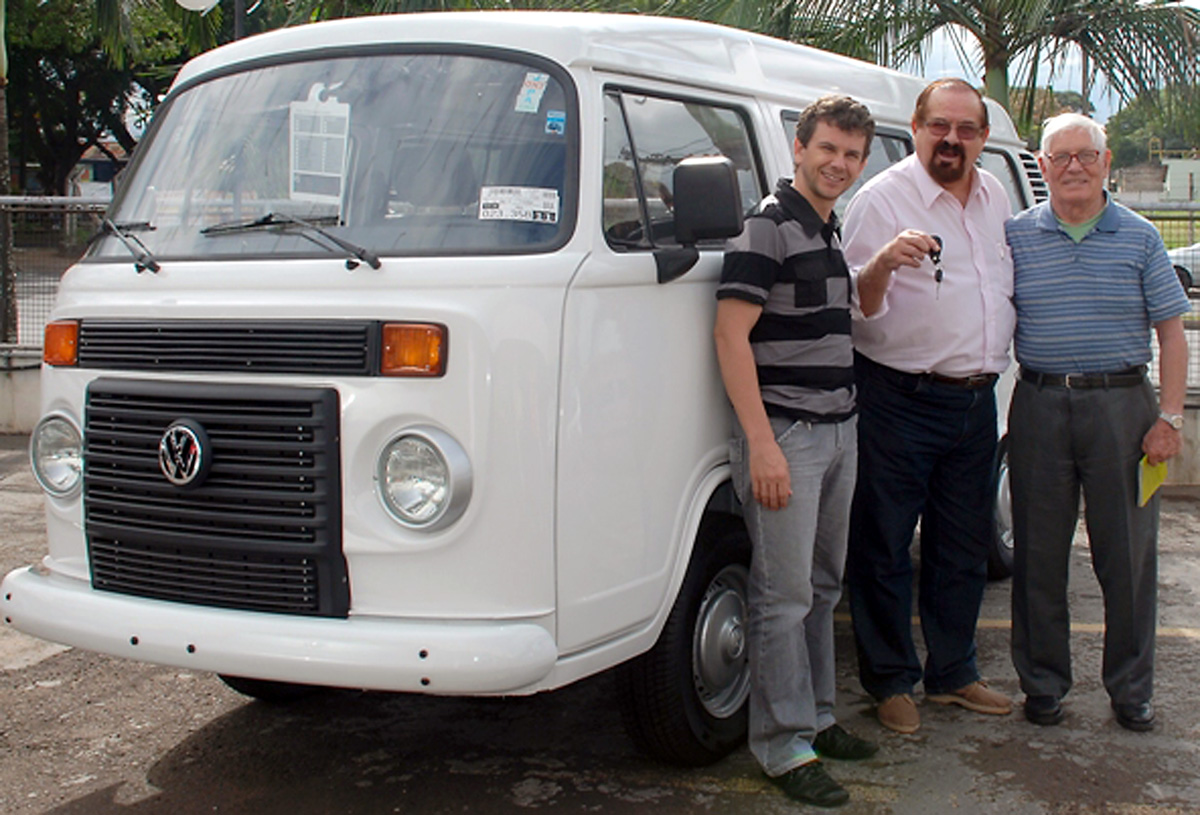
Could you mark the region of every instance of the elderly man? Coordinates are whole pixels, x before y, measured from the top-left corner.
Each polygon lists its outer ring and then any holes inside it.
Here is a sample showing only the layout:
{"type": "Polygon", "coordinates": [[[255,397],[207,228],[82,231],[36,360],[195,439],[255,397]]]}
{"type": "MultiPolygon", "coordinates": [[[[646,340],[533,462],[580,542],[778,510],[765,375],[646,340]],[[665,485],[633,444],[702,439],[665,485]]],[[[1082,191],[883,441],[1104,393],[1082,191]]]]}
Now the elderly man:
{"type": "Polygon", "coordinates": [[[1111,157],[1103,128],[1084,116],[1063,113],[1045,123],[1039,162],[1050,189],[1050,200],[1019,215],[1006,228],[1015,266],[1016,356],[1021,368],[1009,415],[1009,460],[1014,512],[1013,657],[1025,695],[1025,718],[1039,725],[1054,725],[1063,719],[1061,700],[1072,686],[1067,589],[1069,553],[1077,522],[1081,487],[1093,565],[1103,593],[1105,610],[1103,680],[1119,725],[1139,732],[1153,728],[1152,688],[1156,614],[1158,499],[1139,507],[1139,462],[1143,454],[1151,465],[1168,460],[1180,451],[1188,351],[1181,316],[1190,309],[1155,226],[1109,198],[1105,190],[1111,157]],[[1158,399],[1146,378],[1152,325],[1159,341],[1161,392],[1158,399]]]}
{"type": "Polygon", "coordinates": [[[993,530],[991,494],[997,437],[994,383],[1005,367],[1015,318],[1011,302],[1012,271],[1002,228],[1012,211],[1001,182],[975,165],[988,136],[988,111],[978,91],[961,79],[932,82],[918,98],[912,121],[916,153],[873,179],[853,199],[846,214],[845,255],[857,281],[857,313],[853,328],[859,396],[859,477],[853,503],[847,573],[861,684],[877,701],[880,724],[901,734],[917,731],[921,720],[911,692],[923,680],[926,700],[999,716],[1011,712],[1011,700],[982,683],[976,664],[975,631],[985,585],[987,552],[993,530]],[[921,521],[920,619],[928,656],[922,669],[912,634],[913,567],[909,551],[918,517],[921,521]]]}

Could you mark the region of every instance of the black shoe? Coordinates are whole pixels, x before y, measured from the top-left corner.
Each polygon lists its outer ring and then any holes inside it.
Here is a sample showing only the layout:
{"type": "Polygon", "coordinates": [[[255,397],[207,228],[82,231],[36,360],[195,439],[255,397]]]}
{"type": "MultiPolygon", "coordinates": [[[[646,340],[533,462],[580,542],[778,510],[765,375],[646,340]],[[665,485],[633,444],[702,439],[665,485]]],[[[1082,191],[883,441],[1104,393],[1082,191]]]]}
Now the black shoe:
{"type": "Polygon", "coordinates": [[[818,733],[812,743],[812,747],[821,757],[845,760],[859,760],[868,758],[876,754],[878,750],[878,745],[850,734],[838,724],[833,724],[818,733]]]}
{"type": "Polygon", "coordinates": [[[1148,702],[1131,704],[1119,704],[1114,702],[1112,705],[1118,724],[1124,728],[1132,731],[1143,732],[1153,730],[1155,723],[1155,714],[1152,704],[1148,702]]]}
{"type": "Polygon", "coordinates": [[[845,804],[849,799],[849,793],[827,774],[824,767],[818,759],[793,769],[779,776],[769,778],[777,786],[790,798],[799,802],[820,807],[835,807],[845,804]]]}
{"type": "Polygon", "coordinates": [[[1024,704],[1024,713],[1027,720],[1035,724],[1045,726],[1057,725],[1064,719],[1064,713],[1060,701],[1057,697],[1046,695],[1035,695],[1026,697],[1024,704]]]}

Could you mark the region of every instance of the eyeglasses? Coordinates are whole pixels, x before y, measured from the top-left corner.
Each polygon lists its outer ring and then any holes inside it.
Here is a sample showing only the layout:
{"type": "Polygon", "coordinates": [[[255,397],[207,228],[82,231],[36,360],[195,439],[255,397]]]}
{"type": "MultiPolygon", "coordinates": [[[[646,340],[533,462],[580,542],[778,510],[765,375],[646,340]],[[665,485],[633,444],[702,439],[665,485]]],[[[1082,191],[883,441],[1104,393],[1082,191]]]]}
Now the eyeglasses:
{"type": "Polygon", "coordinates": [[[1050,164],[1057,168],[1066,168],[1070,163],[1072,159],[1076,159],[1081,166],[1089,166],[1095,164],[1098,160],[1100,156],[1100,152],[1095,150],[1082,150],[1082,151],[1070,153],[1064,152],[1052,154],[1046,157],[1050,164]]]}
{"type": "Polygon", "coordinates": [[[974,123],[964,122],[953,125],[947,121],[938,119],[936,120],[927,120],[924,124],[931,134],[939,138],[946,137],[953,128],[961,141],[972,141],[979,137],[982,129],[974,123]]]}

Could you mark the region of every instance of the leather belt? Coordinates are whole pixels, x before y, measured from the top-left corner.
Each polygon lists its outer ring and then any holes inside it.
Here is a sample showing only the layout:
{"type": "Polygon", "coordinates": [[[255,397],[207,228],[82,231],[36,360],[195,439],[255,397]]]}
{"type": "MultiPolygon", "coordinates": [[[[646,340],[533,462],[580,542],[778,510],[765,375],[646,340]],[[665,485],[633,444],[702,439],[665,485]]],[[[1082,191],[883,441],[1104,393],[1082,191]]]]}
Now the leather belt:
{"type": "Polygon", "coordinates": [[[1060,387],[1070,389],[1086,389],[1132,387],[1140,385],[1145,381],[1146,366],[1141,365],[1115,372],[1099,373],[1049,374],[1033,371],[1022,366],[1020,372],[1021,379],[1032,383],[1040,387],[1060,387]]]}
{"type": "Polygon", "coordinates": [[[932,372],[912,373],[901,371],[874,361],[860,353],[856,353],[856,360],[860,360],[876,376],[898,387],[913,391],[922,384],[930,384],[947,385],[972,390],[991,388],[1000,376],[994,373],[983,373],[960,377],[952,377],[932,372]]]}
{"type": "Polygon", "coordinates": [[[950,377],[936,373],[916,374],[920,378],[925,378],[933,382],[950,385],[972,390],[991,387],[998,380],[998,375],[993,373],[971,375],[966,377],[950,377]]]}

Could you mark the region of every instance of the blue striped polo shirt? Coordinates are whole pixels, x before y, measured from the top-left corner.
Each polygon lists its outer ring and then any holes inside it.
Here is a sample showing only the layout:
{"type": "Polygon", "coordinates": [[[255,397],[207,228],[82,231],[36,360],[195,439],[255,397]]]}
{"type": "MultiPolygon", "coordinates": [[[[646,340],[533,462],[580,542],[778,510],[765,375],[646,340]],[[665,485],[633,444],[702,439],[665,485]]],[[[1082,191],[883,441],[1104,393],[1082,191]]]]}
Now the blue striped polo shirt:
{"type": "Polygon", "coordinates": [[[1077,243],[1062,230],[1048,201],[1022,212],[1005,225],[1014,264],[1014,303],[1017,313],[1014,351],[1019,364],[1031,370],[1051,374],[1115,372],[1151,361],[1150,330],[1153,324],[1187,313],[1191,306],[1169,260],[1157,229],[1148,221],[1115,201],[1110,200],[1093,230],[1077,243]]]}
{"type": "Polygon", "coordinates": [[[840,422],[855,414],[855,396],[850,312],[850,275],[842,254],[836,214],[826,223],[787,179],[781,179],[774,194],[763,201],[756,213],[746,219],[743,232],[728,243],[717,298],[739,298],[764,307],[749,336],[765,409],[769,415],[818,422],[840,422]]]}

